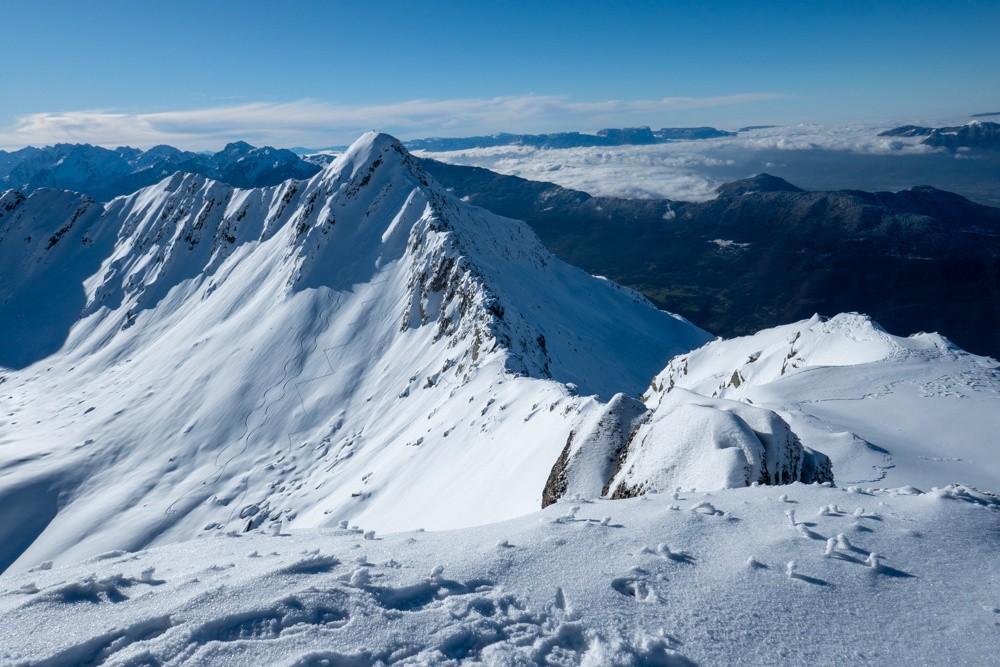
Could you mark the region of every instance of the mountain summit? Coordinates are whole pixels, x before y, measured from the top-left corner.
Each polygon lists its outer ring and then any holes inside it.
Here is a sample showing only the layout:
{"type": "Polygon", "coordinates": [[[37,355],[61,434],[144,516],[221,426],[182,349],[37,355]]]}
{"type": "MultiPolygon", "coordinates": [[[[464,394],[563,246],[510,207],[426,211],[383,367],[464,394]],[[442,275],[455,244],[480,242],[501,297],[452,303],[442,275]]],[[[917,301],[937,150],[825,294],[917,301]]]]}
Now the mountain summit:
{"type": "Polygon", "coordinates": [[[526,225],[465,204],[435,183],[393,137],[370,132],[309,181],[289,181],[272,188],[238,190],[200,175],[180,174],[103,206],[76,195],[50,190],[4,195],[0,248],[13,276],[30,269],[30,280],[4,281],[3,325],[26,345],[18,355],[7,354],[1,380],[8,396],[11,449],[20,453],[0,482],[0,501],[24,509],[19,522],[1,528],[0,566],[175,540],[218,530],[245,530],[267,525],[322,526],[350,519],[381,529],[472,525],[515,516],[538,508],[547,472],[577,420],[619,391],[637,395],[672,355],[695,348],[711,337],[682,319],[658,310],[638,294],[563,263],[548,253],[526,225]],[[32,342],[36,324],[50,322],[43,340],[32,342]]]}

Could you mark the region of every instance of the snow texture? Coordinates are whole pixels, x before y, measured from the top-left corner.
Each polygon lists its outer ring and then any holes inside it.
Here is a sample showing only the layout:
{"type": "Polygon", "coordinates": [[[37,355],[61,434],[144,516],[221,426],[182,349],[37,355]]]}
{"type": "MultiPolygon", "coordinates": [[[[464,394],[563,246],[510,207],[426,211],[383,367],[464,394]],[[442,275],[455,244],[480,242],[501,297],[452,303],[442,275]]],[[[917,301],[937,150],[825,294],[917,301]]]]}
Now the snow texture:
{"type": "Polygon", "coordinates": [[[414,664],[560,665],[923,664],[942,654],[955,664],[993,664],[1000,617],[1000,582],[995,576],[1000,500],[957,485],[914,495],[900,490],[842,489],[793,483],[782,502],[773,488],[758,487],[621,500],[555,504],[543,511],[495,525],[444,532],[411,532],[364,539],[362,528],[301,531],[279,535],[226,533],[134,553],[112,551],[71,566],[35,569],[0,578],[0,663],[14,665],[353,665],[414,664]],[[801,508],[837,505],[846,511],[810,517],[807,536],[788,526],[783,509],[789,502],[801,508]],[[861,505],[878,509],[878,516],[858,518],[849,511],[861,505]],[[852,537],[828,554],[828,540],[840,532],[852,537]]]}

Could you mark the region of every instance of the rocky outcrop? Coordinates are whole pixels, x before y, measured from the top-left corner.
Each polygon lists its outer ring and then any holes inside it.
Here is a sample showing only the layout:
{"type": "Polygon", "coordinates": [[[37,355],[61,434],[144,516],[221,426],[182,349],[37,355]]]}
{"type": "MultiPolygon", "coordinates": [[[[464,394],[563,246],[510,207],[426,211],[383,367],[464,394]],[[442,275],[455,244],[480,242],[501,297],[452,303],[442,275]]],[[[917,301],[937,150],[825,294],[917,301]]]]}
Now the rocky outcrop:
{"type": "Polygon", "coordinates": [[[647,410],[642,403],[623,394],[616,394],[602,411],[591,417],[571,432],[564,448],[551,471],[543,491],[542,508],[552,504],[565,496],[580,495],[592,498],[601,494],[617,468],[631,435],[647,414],[647,410]]]}
{"type": "Polygon", "coordinates": [[[734,401],[710,398],[675,388],[657,407],[637,430],[622,453],[620,466],[609,481],[605,494],[613,498],[626,498],[650,492],[662,492],[678,488],[708,490],[746,486],[754,484],[775,485],[834,481],[829,457],[804,447],[786,422],[773,411],[734,401]]]}

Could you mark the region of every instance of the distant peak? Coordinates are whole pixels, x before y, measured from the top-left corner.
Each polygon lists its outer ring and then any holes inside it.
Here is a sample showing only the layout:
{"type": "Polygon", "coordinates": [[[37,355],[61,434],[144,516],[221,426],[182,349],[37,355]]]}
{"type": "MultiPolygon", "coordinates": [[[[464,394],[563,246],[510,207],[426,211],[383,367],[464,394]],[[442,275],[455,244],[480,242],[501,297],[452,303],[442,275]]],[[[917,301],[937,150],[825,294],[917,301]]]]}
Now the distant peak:
{"type": "Polygon", "coordinates": [[[221,153],[246,153],[255,150],[254,146],[244,141],[238,141],[227,144],[221,153]]]}
{"type": "Polygon", "coordinates": [[[721,196],[736,196],[753,193],[772,192],[803,192],[805,191],[780,178],[766,173],[762,173],[753,177],[736,181],[720,186],[716,192],[721,196]]]}

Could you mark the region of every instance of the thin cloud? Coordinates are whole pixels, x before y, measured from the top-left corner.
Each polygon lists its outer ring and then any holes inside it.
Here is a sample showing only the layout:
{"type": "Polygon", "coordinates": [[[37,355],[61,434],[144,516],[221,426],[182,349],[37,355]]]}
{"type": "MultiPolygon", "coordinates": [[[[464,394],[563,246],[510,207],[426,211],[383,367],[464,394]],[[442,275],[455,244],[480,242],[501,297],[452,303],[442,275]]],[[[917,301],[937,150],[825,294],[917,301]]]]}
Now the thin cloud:
{"type": "Polygon", "coordinates": [[[649,123],[651,115],[673,111],[747,104],[778,97],[768,92],[699,98],[675,97],[647,100],[615,100],[577,103],[561,96],[534,95],[444,100],[413,100],[383,105],[349,106],[307,99],[284,103],[259,102],[194,109],[140,113],[122,113],[104,110],[88,110],[34,113],[18,118],[13,127],[0,131],[0,146],[14,147],[69,142],[78,142],[109,146],[128,145],[143,147],[164,143],[192,149],[213,148],[236,138],[278,145],[325,145],[348,142],[360,133],[374,127],[409,137],[420,136],[489,133],[499,131],[539,131],[551,128],[594,128],[608,124],[649,123]]]}

